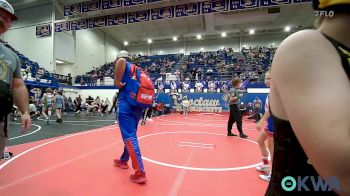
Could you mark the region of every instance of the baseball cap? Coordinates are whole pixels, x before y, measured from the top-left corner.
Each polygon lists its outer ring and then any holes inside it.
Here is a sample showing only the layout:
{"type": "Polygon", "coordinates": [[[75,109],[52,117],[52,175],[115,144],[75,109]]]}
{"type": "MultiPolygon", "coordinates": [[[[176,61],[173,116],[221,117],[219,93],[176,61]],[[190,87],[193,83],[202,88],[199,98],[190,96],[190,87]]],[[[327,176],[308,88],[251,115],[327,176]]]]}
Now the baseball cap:
{"type": "Polygon", "coordinates": [[[17,16],[14,15],[14,10],[12,6],[5,0],[0,0],[0,9],[1,9],[5,11],[11,16],[11,20],[13,21],[18,19],[17,16]]]}
{"type": "Polygon", "coordinates": [[[130,53],[124,50],[120,51],[117,55],[117,59],[122,58],[127,58],[131,59],[131,55],[129,54],[130,53]]]}

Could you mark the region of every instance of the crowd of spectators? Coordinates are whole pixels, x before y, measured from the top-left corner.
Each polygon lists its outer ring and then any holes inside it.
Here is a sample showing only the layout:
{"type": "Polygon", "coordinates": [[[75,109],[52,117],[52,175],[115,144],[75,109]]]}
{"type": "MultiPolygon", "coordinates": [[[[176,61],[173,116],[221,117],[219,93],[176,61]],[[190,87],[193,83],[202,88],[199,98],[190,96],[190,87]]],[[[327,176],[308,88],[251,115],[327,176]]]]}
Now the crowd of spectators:
{"type": "MultiPolygon", "coordinates": [[[[261,47],[257,46],[246,48],[244,46],[240,52],[236,52],[231,48],[226,48],[216,51],[212,51],[193,53],[181,64],[177,66],[177,62],[184,56],[179,54],[175,55],[157,55],[149,56],[133,55],[134,61],[149,73],[151,77],[154,81],[160,92],[164,91],[165,86],[171,84],[166,84],[166,73],[172,73],[176,78],[176,86],[174,83],[172,87],[180,88],[186,91],[189,83],[190,87],[197,86],[196,89],[200,90],[202,85],[209,88],[211,91],[215,91],[214,87],[226,89],[229,85],[226,81],[236,77],[240,78],[244,81],[247,80],[251,83],[258,83],[263,82],[263,74],[271,64],[272,58],[277,48],[271,47],[261,47]]],[[[104,86],[104,77],[108,76],[109,77],[114,78],[113,63],[106,63],[81,76],[77,76],[77,81],[82,85],[87,85],[92,86],[97,85],[97,81],[100,80],[100,84],[104,86]]]]}

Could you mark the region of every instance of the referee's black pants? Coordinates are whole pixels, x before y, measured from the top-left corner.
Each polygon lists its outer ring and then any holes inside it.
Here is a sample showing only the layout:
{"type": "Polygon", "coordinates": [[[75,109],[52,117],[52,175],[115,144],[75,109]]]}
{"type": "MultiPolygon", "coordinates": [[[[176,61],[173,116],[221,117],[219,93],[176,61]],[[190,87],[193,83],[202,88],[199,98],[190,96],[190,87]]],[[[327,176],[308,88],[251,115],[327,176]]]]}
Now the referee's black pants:
{"type": "Polygon", "coordinates": [[[232,127],[235,122],[237,126],[237,128],[240,134],[243,134],[242,125],[242,114],[240,110],[239,109],[237,104],[234,104],[230,105],[230,113],[228,123],[227,130],[229,135],[230,134],[232,133],[232,127]]]}

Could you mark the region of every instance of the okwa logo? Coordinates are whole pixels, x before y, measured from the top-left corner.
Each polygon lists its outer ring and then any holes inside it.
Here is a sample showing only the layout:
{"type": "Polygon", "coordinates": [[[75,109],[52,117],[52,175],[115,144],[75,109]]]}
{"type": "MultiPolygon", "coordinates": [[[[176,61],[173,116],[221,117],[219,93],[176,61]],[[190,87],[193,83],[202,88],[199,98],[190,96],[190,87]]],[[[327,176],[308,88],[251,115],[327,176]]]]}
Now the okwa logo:
{"type": "Polygon", "coordinates": [[[330,177],[326,177],[324,181],[321,176],[298,176],[296,180],[295,178],[290,176],[287,176],[282,179],[281,184],[282,188],[286,191],[293,191],[297,188],[297,191],[330,191],[335,190],[339,191],[340,189],[340,184],[336,176],[330,177]],[[311,180],[311,185],[310,183],[311,180]]]}
{"type": "Polygon", "coordinates": [[[144,99],[148,100],[152,100],[154,98],[150,95],[145,94],[141,94],[141,98],[144,99]]]}

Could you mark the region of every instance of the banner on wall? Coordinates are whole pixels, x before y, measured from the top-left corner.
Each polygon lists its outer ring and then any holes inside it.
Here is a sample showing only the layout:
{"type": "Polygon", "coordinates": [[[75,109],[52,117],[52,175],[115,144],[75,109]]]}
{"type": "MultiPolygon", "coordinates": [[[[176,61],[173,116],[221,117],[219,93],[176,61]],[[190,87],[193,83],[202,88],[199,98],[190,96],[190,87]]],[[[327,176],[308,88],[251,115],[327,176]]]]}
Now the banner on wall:
{"type": "Polygon", "coordinates": [[[122,7],[122,0],[102,0],[101,5],[101,9],[110,9],[122,7]]]}
{"type": "Polygon", "coordinates": [[[190,16],[199,15],[200,13],[200,3],[190,3],[192,4],[179,5],[175,6],[175,16],[178,17],[190,16]]]}
{"type": "Polygon", "coordinates": [[[142,11],[131,13],[128,14],[128,23],[132,23],[141,22],[149,21],[149,18],[150,14],[149,10],[144,10],[146,11],[142,11]]]}
{"type": "Polygon", "coordinates": [[[259,1],[257,0],[231,0],[230,3],[230,10],[235,10],[250,9],[259,7],[259,1]]]}
{"type": "Polygon", "coordinates": [[[124,4],[122,4],[126,7],[129,6],[140,5],[148,2],[145,0],[124,0],[124,4]]]}
{"type": "Polygon", "coordinates": [[[117,15],[113,15],[107,16],[107,25],[109,26],[113,26],[118,25],[127,24],[127,14],[115,14],[117,15]]]}
{"type": "Polygon", "coordinates": [[[202,14],[218,12],[222,12],[227,11],[229,10],[228,3],[230,1],[226,0],[212,0],[210,1],[202,2],[202,14]]]}
{"type": "Polygon", "coordinates": [[[70,31],[70,22],[68,21],[66,22],[55,23],[55,32],[70,31]]]}
{"type": "Polygon", "coordinates": [[[79,14],[81,13],[81,3],[75,3],[77,4],[67,5],[69,6],[64,6],[64,16],[69,16],[79,14]]]}
{"type": "Polygon", "coordinates": [[[182,101],[185,97],[189,100],[190,104],[190,111],[195,112],[220,112],[225,111],[229,109],[228,100],[228,95],[227,95],[223,93],[180,93],[173,97],[173,108],[177,111],[182,111],[182,101]]]}
{"type": "Polygon", "coordinates": [[[87,20],[85,19],[81,20],[73,21],[71,23],[71,30],[74,30],[72,31],[76,30],[87,29],[88,25],[87,27],[87,20]]]}
{"type": "Polygon", "coordinates": [[[174,13],[174,8],[173,6],[171,7],[166,7],[154,9],[151,10],[151,20],[159,20],[163,19],[174,18],[175,14],[174,13]]]}
{"type": "Polygon", "coordinates": [[[82,11],[82,13],[86,12],[90,12],[100,10],[100,2],[101,4],[100,0],[94,0],[90,1],[81,3],[82,11]]]}
{"type": "MultiPolygon", "coordinates": [[[[248,9],[260,7],[275,6],[288,4],[295,3],[300,3],[311,2],[311,0],[209,0],[199,3],[193,3],[181,5],[176,5],[175,8],[176,12],[175,16],[178,17],[202,14],[209,13],[220,12],[232,10],[248,9]]],[[[134,6],[152,3],[163,1],[161,0],[91,0],[80,3],[77,3],[69,5],[64,6],[64,16],[70,16],[88,12],[92,12],[100,10],[134,6]]]]}
{"type": "MultiPolygon", "coordinates": [[[[77,30],[89,28],[95,28],[109,26],[120,25],[130,23],[144,22],[178,17],[193,16],[203,14],[248,9],[273,6],[285,5],[295,3],[302,3],[309,2],[312,0],[209,0],[199,3],[192,3],[181,5],[172,6],[134,12],[105,16],[94,18],[90,18],[82,20],[71,21],[56,23],[55,26],[55,32],[60,32],[64,31],[77,30]]],[[[122,6],[122,0],[94,0],[94,1],[82,3],[78,5],[76,4],[70,5],[65,12],[76,13],[81,9],[81,5],[83,5],[84,12],[87,11],[96,10],[97,8],[106,9],[114,8],[122,6]]],[[[128,0],[127,2],[133,5],[150,2],[146,0],[128,0]]]]}
{"type": "Polygon", "coordinates": [[[88,19],[88,28],[91,28],[102,27],[106,26],[106,17],[102,16],[104,17],[100,17],[92,18],[88,19]]]}
{"type": "Polygon", "coordinates": [[[291,4],[291,0],[260,0],[260,7],[275,6],[280,5],[291,4]]]}
{"type": "MultiPolygon", "coordinates": [[[[157,98],[156,100],[158,103],[161,102],[164,104],[170,104],[173,109],[178,112],[183,110],[182,103],[182,99],[187,98],[190,103],[190,111],[195,112],[218,112],[229,111],[229,94],[223,93],[178,93],[172,96],[167,93],[159,93],[155,95],[157,98]]],[[[267,94],[255,93],[245,93],[241,101],[245,103],[252,102],[258,97],[264,104],[266,99],[267,94]]]]}
{"type": "Polygon", "coordinates": [[[45,25],[36,26],[36,36],[41,37],[51,36],[52,31],[51,29],[51,25],[49,24],[45,25]]]}

